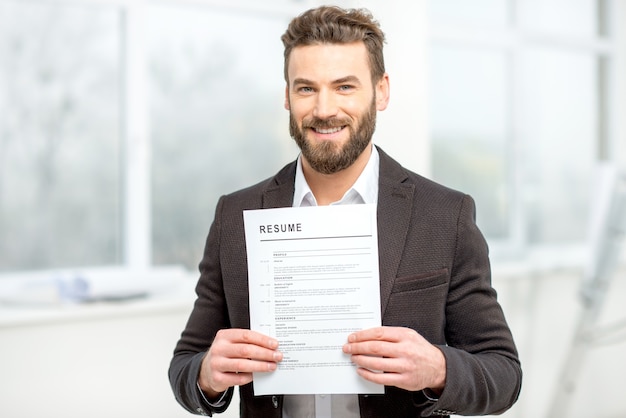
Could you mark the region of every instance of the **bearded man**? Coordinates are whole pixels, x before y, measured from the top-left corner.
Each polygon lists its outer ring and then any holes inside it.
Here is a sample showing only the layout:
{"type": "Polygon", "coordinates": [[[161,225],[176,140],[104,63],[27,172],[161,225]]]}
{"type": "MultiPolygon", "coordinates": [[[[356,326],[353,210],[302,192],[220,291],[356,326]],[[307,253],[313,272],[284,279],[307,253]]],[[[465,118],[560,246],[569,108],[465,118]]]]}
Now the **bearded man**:
{"type": "Polygon", "coordinates": [[[437,184],[404,168],[372,143],[377,112],[385,110],[389,101],[389,76],[385,71],[383,55],[384,34],[367,10],[347,10],[326,6],[310,10],[292,20],[282,38],[284,45],[285,107],[290,113],[290,133],[302,151],[298,158],[267,180],[219,199],[200,268],[196,303],[176,348],[170,367],[170,381],[176,398],[188,411],[206,416],[227,410],[236,385],[240,391],[240,413],[242,417],[332,417],[336,418],[446,416],[451,414],[480,415],[500,413],[511,407],[520,393],[521,369],[515,345],[491,283],[487,245],[475,222],[475,209],[472,197],[437,184]],[[253,373],[273,373],[283,358],[277,339],[250,329],[249,303],[243,211],[253,209],[366,203],[377,206],[382,326],[350,333],[342,349],[356,366],[354,371],[362,378],[386,387],[382,395],[327,395],[322,394],[253,396],[253,373]]]}

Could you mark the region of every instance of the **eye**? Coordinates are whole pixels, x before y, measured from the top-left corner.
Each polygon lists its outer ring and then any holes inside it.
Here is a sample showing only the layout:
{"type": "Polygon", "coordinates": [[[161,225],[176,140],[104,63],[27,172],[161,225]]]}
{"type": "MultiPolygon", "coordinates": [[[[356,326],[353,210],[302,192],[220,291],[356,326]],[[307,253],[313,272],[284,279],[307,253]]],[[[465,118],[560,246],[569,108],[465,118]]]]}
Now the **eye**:
{"type": "Polygon", "coordinates": [[[354,90],[354,86],[346,84],[342,85],[341,84],[338,88],[339,91],[344,92],[349,92],[353,90],[354,90]]]}
{"type": "Polygon", "coordinates": [[[313,92],[314,92],[313,88],[308,86],[302,86],[297,89],[298,93],[305,94],[309,94],[313,92]]]}

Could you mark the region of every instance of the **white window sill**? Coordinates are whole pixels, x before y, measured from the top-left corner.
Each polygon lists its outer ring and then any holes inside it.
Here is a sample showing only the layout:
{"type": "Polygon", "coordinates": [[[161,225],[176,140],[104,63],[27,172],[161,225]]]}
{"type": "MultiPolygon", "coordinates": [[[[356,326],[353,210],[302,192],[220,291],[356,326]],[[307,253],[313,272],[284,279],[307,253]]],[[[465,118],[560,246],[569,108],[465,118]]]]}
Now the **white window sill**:
{"type": "Polygon", "coordinates": [[[141,277],[134,277],[132,273],[118,269],[91,269],[86,273],[93,277],[94,291],[83,300],[64,299],[59,293],[57,286],[48,284],[41,278],[46,275],[51,278],[50,272],[41,272],[34,274],[6,277],[0,278],[0,328],[102,319],[109,318],[159,314],[176,311],[187,312],[191,310],[195,295],[194,290],[197,276],[179,268],[160,268],[153,271],[141,273],[141,277]],[[115,287],[103,287],[98,282],[107,278],[102,275],[104,271],[110,272],[110,283],[118,281],[120,285],[115,287]],[[35,294],[28,295],[29,280],[35,294]],[[25,287],[19,288],[20,280],[27,280],[25,287]],[[146,281],[154,279],[153,287],[146,281]]]}

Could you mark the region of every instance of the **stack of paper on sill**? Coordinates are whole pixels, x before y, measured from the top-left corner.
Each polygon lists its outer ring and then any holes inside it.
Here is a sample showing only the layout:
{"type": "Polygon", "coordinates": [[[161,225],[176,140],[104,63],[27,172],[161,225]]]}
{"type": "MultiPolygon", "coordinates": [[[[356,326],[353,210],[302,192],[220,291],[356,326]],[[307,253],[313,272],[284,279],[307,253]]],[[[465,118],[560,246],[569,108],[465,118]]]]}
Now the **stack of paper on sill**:
{"type": "Polygon", "coordinates": [[[72,269],[41,271],[0,275],[0,303],[25,305],[44,304],[83,303],[101,301],[117,301],[145,297],[175,291],[189,274],[187,270],[180,266],[168,266],[156,268],[137,270],[121,267],[78,268],[72,269]]]}

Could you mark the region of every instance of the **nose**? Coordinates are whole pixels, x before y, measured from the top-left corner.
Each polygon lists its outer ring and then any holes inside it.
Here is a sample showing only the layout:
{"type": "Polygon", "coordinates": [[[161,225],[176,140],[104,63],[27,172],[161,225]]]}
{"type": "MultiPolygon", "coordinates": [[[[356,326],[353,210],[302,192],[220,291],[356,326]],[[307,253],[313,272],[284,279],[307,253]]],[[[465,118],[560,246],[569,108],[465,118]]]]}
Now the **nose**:
{"type": "Polygon", "coordinates": [[[326,89],[323,89],[318,92],[315,107],[313,113],[314,116],[320,119],[327,119],[336,116],[338,112],[338,104],[335,95],[330,91],[326,89]]]}

